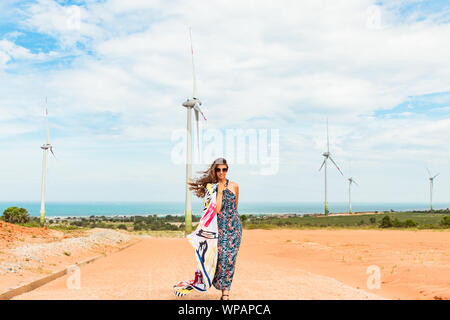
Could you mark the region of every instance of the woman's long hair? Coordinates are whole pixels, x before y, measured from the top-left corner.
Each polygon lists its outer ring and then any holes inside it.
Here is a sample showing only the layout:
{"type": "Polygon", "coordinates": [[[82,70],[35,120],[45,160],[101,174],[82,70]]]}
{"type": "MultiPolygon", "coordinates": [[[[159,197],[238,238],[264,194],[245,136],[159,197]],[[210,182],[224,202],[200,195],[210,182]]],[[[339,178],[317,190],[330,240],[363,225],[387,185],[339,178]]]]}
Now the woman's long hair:
{"type": "Polygon", "coordinates": [[[224,158],[217,158],[210,166],[207,170],[203,171],[197,171],[204,174],[200,178],[194,179],[187,184],[190,185],[189,190],[193,190],[197,197],[202,198],[205,196],[205,191],[207,183],[217,183],[218,179],[215,170],[218,165],[222,164],[226,165],[228,170],[228,164],[224,158]]]}

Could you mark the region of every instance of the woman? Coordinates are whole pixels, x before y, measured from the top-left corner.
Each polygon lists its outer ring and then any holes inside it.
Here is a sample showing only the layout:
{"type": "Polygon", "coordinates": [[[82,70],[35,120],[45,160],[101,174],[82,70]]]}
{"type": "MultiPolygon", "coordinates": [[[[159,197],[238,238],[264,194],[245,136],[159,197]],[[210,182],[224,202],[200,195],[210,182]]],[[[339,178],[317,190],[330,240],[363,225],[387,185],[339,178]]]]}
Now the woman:
{"type": "Polygon", "coordinates": [[[222,291],[221,300],[229,300],[229,292],[234,275],[236,259],[241,241],[242,232],[242,228],[238,212],[239,187],[237,183],[230,181],[226,177],[228,169],[228,164],[224,158],[218,158],[212,164],[208,170],[204,171],[204,175],[195,181],[188,184],[191,185],[190,190],[194,190],[197,196],[202,197],[205,195],[205,187],[207,183],[218,183],[217,196],[216,200],[217,208],[218,240],[218,257],[216,270],[212,284],[217,289],[222,291]]]}

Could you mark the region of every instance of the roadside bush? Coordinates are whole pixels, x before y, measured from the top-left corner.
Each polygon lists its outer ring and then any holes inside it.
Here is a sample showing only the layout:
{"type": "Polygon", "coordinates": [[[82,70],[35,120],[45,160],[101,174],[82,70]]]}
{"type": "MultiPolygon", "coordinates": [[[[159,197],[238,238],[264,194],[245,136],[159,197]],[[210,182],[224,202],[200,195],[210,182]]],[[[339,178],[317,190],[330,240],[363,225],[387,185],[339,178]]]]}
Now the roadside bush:
{"type": "Polygon", "coordinates": [[[390,217],[391,216],[385,215],[381,221],[379,227],[382,228],[388,228],[393,226],[392,221],[390,217]]]}
{"type": "Polygon", "coordinates": [[[444,226],[450,227],[450,216],[444,216],[441,220],[440,224],[444,226]]]}
{"type": "Polygon", "coordinates": [[[117,227],[118,229],[127,230],[127,226],[124,224],[119,224],[117,227]]]}
{"type": "Polygon", "coordinates": [[[27,210],[23,208],[14,207],[10,207],[6,209],[5,209],[3,213],[3,218],[5,222],[14,223],[14,224],[21,223],[26,223],[30,221],[30,217],[27,210]]]}
{"type": "Polygon", "coordinates": [[[376,222],[376,218],[375,217],[371,217],[369,220],[371,224],[375,224],[376,222]]]}
{"type": "Polygon", "coordinates": [[[392,226],[398,228],[399,228],[404,226],[403,223],[398,220],[398,218],[395,218],[392,222],[392,226]]]}
{"type": "Polygon", "coordinates": [[[404,223],[404,227],[415,227],[419,224],[418,223],[411,219],[407,219],[404,223]]]}

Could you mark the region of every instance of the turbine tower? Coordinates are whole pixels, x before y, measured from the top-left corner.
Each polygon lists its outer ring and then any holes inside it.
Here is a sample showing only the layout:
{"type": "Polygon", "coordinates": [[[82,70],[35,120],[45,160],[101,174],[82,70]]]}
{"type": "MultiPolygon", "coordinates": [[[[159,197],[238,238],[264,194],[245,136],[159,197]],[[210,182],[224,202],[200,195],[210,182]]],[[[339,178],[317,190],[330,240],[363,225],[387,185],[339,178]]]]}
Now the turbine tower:
{"type": "MultiPolygon", "coordinates": [[[[53,149],[51,144],[50,141],[49,126],[48,121],[48,108],[46,107],[45,114],[46,118],[47,137],[46,144],[42,145],[40,149],[43,149],[42,172],[41,192],[41,196],[40,219],[40,225],[44,227],[45,221],[45,195],[46,173],[46,164],[48,149],[52,154],[55,158],[56,158],[53,152],[53,149]]],[[[47,97],[46,99],[46,105],[47,107],[47,97]]]]}
{"type": "Polygon", "coordinates": [[[340,172],[342,176],[343,174],[335,162],[332,158],[329,149],[329,143],[328,124],[328,117],[327,120],[327,151],[322,154],[324,156],[324,160],[320,168],[319,167],[319,172],[324,166],[325,186],[325,204],[324,212],[327,216],[329,212],[328,207],[328,199],[327,180],[327,160],[330,159],[334,165],[335,165],[339,172],[340,172]]]}
{"type": "Polygon", "coordinates": [[[191,121],[191,117],[192,109],[194,109],[197,129],[197,138],[198,152],[199,150],[199,114],[200,112],[206,122],[206,118],[200,108],[200,106],[202,103],[198,98],[196,78],[194,60],[194,54],[193,50],[192,41],[191,29],[189,29],[190,34],[191,52],[192,59],[193,81],[193,95],[192,99],[188,99],[181,105],[187,108],[187,141],[186,164],[186,188],[185,211],[185,233],[189,235],[192,231],[192,193],[189,189],[187,182],[191,182],[192,166],[192,156],[191,121]]]}
{"type": "Polygon", "coordinates": [[[429,174],[430,186],[430,212],[433,211],[432,201],[433,193],[433,186],[434,180],[440,173],[435,174],[437,175],[432,176],[427,166],[427,170],[429,174]]]}
{"type": "Polygon", "coordinates": [[[349,214],[352,214],[352,209],[351,192],[351,184],[354,183],[357,185],[359,184],[351,177],[348,178],[349,184],[349,214]]]}

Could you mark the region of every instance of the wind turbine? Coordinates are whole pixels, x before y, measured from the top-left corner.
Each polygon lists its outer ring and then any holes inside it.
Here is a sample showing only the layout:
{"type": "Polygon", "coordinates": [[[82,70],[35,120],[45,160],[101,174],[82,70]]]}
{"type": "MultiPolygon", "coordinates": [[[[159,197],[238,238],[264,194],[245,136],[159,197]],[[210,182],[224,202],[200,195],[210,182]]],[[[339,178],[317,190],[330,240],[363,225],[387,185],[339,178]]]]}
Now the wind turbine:
{"type": "Polygon", "coordinates": [[[352,210],[351,193],[351,184],[354,183],[357,185],[359,184],[351,177],[348,178],[349,184],[349,214],[352,214],[352,210]]]}
{"type": "Polygon", "coordinates": [[[349,184],[349,214],[352,214],[352,210],[351,193],[351,184],[354,183],[359,186],[359,184],[355,181],[351,175],[351,160],[349,164],[349,169],[350,177],[348,178],[349,184]]]}
{"type": "Polygon", "coordinates": [[[190,36],[191,50],[192,61],[193,79],[193,95],[192,99],[188,99],[181,105],[187,108],[187,142],[186,165],[186,189],[185,212],[185,230],[186,234],[192,233],[192,193],[189,189],[187,182],[190,182],[191,178],[192,171],[191,136],[191,117],[192,109],[194,109],[197,129],[197,138],[198,152],[199,150],[199,112],[203,116],[204,120],[207,120],[200,108],[200,106],[202,103],[198,98],[196,78],[194,60],[194,54],[193,50],[192,41],[191,29],[189,29],[190,36]]]}
{"type": "Polygon", "coordinates": [[[46,172],[46,164],[48,149],[52,154],[52,155],[56,158],[54,154],[52,146],[50,143],[50,136],[49,129],[48,118],[47,97],[46,99],[46,107],[45,111],[46,121],[47,135],[47,139],[46,144],[42,145],[40,149],[43,149],[42,174],[41,195],[40,221],[40,225],[43,226],[45,222],[45,194],[46,172]]]}
{"type": "Polygon", "coordinates": [[[328,198],[327,181],[327,161],[329,158],[336,167],[343,177],[343,174],[335,162],[332,158],[329,149],[329,143],[328,124],[328,117],[327,119],[327,151],[322,154],[324,156],[324,160],[320,168],[319,167],[319,172],[324,166],[325,178],[325,207],[324,211],[327,216],[329,212],[328,207],[328,203],[327,196],[328,198]]]}
{"type": "Polygon", "coordinates": [[[432,200],[433,190],[433,186],[434,180],[440,173],[435,174],[437,175],[432,176],[427,166],[427,170],[429,174],[430,186],[430,212],[433,211],[432,200]]]}

